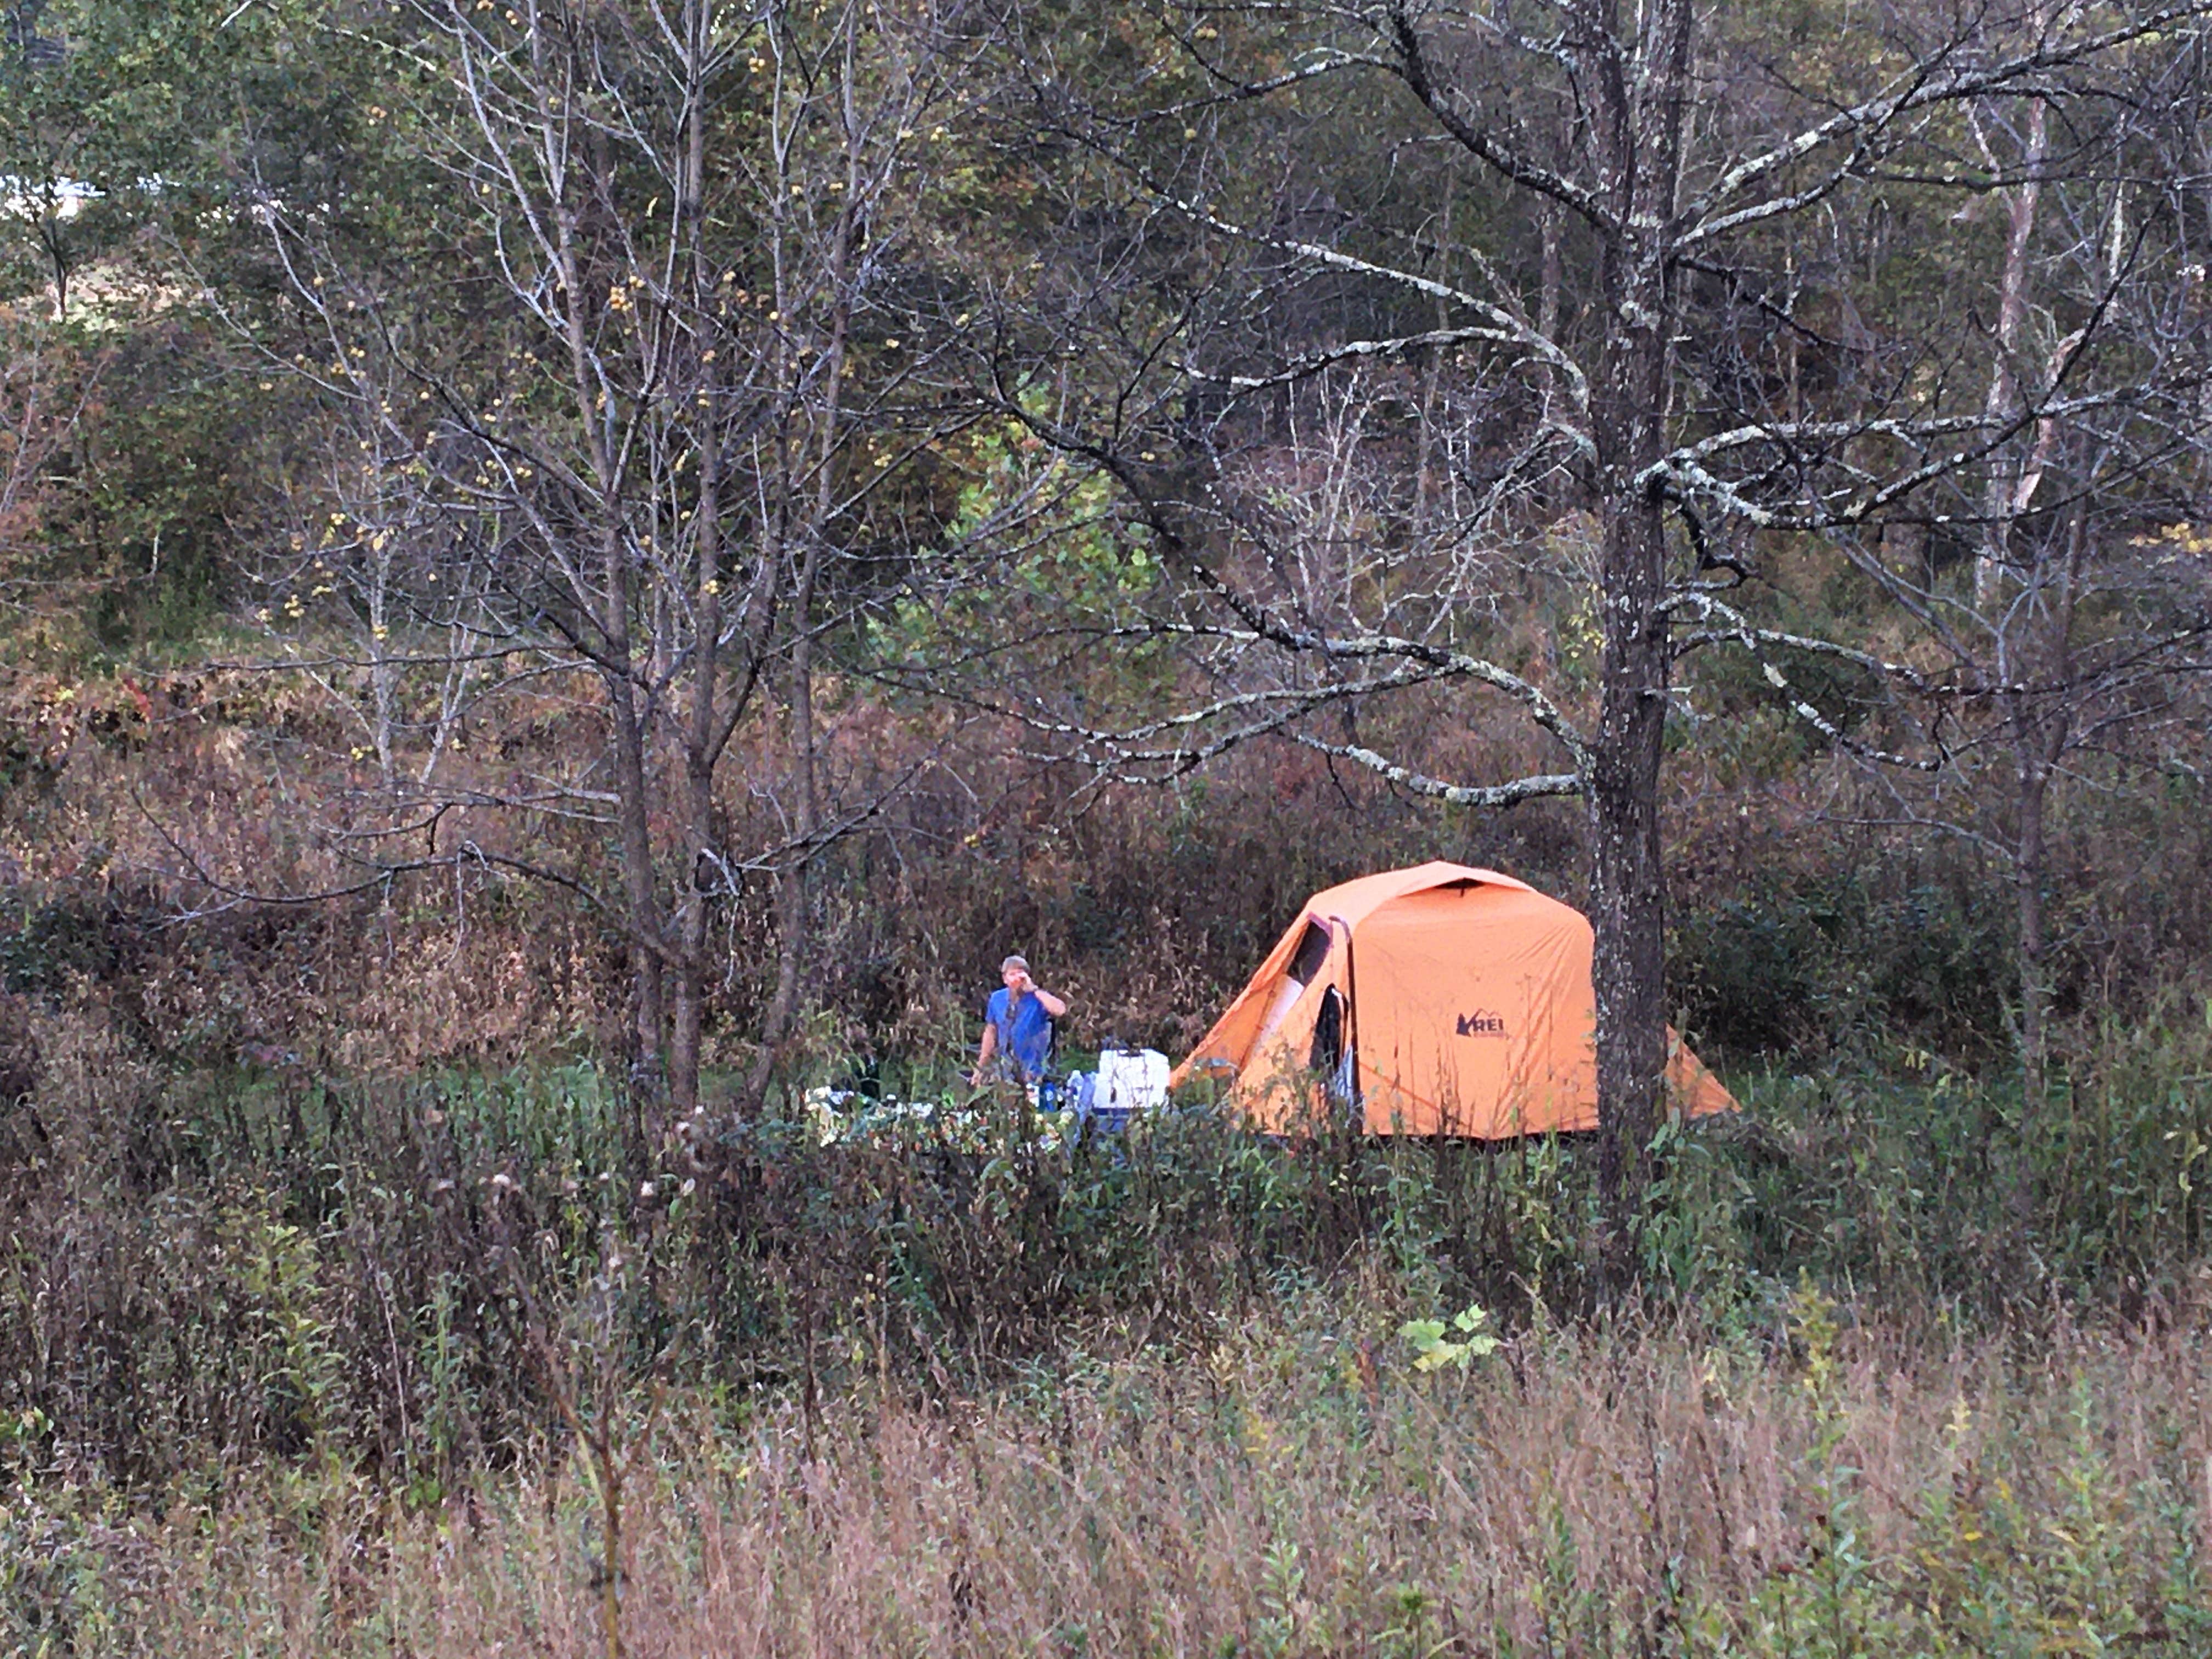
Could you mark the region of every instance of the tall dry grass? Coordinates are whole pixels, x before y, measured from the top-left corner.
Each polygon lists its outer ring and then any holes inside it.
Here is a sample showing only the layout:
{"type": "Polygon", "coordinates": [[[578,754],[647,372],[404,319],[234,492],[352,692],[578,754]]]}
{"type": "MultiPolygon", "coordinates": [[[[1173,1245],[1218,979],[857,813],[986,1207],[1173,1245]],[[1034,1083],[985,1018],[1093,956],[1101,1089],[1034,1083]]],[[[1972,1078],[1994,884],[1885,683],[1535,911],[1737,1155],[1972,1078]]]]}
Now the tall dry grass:
{"type": "MultiPolygon", "coordinates": [[[[634,1656],[948,1654],[1785,1656],[2212,1652],[2212,1360],[2202,1307],[2151,1328],[2081,1329],[2057,1320],[2035,1339],[1964,1343],[1868,1324],[1806,1291],[1778,1328],[1720,1338],[1661,1328],[1538,1328],[1468,1370],[1422,1373],[1373,1302],[1309,1293],[1289,1316],[1226,1328],[1196,1359],[1073,1360],[993,1397],[924,1402],[868,1384],[810,1414],[793,1391],[628,1405],[623,1448],[637,1465],[623,1517],[617,1632],[634,1656]]],[[[469,1498],[415,1513],[337,1473],[179,1484],[161,1504],[121,1513],[17,1492],[3,1522],[18,1553],[5,1572],[19,1650],[95,1655],[606,1655],[595,1465],[550,1442],[469,1498]]]]}

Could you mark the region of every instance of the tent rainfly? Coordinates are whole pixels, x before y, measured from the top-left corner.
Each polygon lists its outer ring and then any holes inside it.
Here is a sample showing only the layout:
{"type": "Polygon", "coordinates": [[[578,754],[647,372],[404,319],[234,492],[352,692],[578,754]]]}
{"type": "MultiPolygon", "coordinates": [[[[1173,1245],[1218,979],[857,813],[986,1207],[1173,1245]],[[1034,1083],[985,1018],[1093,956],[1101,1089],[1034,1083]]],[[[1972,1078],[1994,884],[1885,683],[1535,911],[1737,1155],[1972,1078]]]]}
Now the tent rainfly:
{"type": "MultiPolygon", "coordinates": [[[[1296,1133],[1322,1115],[1357,1109],[1368,1133],[1503,1139],[1534,1133],[1597,1127],[1592,926],[1580,912],[1501,873],[1439,861],[1358,878],[1313,896],[1234,1002],[1176,1070],[1173,1082],[1213,1072],[1229,1077],[1229,1103],[1261,1129],[1296,1133]]],[[[1736,1103],[1670,1030],[1668,1084],[1675,1107],[1692,1117],[1734,1109],[1736,1103]]]]}

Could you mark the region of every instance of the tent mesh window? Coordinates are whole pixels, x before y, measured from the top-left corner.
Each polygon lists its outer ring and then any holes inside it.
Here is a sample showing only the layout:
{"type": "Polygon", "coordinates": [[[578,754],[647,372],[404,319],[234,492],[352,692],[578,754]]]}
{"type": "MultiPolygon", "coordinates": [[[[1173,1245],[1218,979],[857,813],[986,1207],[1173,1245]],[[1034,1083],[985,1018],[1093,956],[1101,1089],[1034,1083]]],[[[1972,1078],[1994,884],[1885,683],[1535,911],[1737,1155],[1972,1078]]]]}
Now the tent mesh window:
{"type": "Polygon", "coordinates": [[[1316,1020],[1309,1062],[1314,1070],[1331,1073],[1338,1068],[1343,1055],[1343,1001],[1334,986],[1325,991],[1316,1020]]]}

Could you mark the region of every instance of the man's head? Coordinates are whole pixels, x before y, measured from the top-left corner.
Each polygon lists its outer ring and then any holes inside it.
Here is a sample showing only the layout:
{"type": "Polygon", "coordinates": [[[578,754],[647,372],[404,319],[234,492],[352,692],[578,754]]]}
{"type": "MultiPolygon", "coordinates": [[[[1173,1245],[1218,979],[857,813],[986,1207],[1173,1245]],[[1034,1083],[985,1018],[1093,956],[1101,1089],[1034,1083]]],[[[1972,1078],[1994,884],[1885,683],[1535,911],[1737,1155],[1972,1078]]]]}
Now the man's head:
{"type": "Polygon", "coordinates": [[[1026,989],[1031,982],[1030,967],[1024,957],[1017,954],[1006,957],[1001,963],[1001,975],[1004,984],[1011,990],[1026,989]]]}

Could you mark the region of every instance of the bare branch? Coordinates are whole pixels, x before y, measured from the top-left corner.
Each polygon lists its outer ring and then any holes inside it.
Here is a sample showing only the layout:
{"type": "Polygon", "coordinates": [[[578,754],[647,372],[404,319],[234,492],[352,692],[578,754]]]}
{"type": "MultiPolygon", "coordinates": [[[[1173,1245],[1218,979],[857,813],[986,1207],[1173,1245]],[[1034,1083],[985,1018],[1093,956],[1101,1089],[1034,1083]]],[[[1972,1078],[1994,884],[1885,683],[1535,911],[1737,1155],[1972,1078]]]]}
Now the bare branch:
{"type": "Polygon", "coordinates": [[[1307,734],[1298,734],[1295,740],[1309,749],[1365,767],[1396,787],[1447,805],[1486,808],[1506,808],[1528,799],[1580,795],[1585,785],[1579,774],[1534,775],[1499,785],[1472,786],[1447,783],[1392,762],[1370,749],[1353,744],[1332,744],[1307,734]]]}

